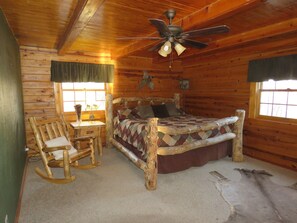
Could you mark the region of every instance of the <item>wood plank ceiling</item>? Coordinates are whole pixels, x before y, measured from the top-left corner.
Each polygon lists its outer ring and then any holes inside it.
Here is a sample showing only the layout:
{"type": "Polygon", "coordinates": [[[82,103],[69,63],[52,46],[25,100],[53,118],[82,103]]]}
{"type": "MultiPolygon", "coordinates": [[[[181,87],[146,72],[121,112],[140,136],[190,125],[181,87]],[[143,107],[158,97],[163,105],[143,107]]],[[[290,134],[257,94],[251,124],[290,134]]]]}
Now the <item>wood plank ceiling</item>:
{"type": "Polygon", "coordinates": [[[226,48],[257,41],[264,41],[268,38],[283,36],[297,32],[297,0],[291,0],[185,0],[174,1],[166,0],[161,1],[155,0],[38,0],[0,0],[0,7],[3,11],[20,45],[56,49],[62,54],[68,53],[110,55],[115,58],[132,55],[154,57],[158,60],[164,60],[155,52],[149,53],[147,49],[157,43],[156,41],[136,40],[116,40],[117,37],[146,36],[158,36],[157,30],[149,23],[148,18],[158,18],[167,21],[163,13],[170,8],[176,9],[177,13],[174,22],[187,30],[225,24],[231,28],[230,34],[214,35],[195,39],[209,43],[209,47],[202,50],[196,49],[188,49],[179,58],[184,58],[198,54],[208,54],[215,50],[222,50],[226,48]]]}

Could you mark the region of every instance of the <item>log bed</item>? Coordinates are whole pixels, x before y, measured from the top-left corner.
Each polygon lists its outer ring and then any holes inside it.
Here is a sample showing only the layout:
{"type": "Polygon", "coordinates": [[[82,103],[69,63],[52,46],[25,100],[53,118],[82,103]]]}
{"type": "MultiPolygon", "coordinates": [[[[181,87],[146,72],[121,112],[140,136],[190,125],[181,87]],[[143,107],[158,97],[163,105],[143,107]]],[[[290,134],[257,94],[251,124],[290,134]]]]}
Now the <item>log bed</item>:
{"type": "Polygon", "coordinates": [[[113,99],[112,94],[106,94],[106,140],[107,148],[115,147],[131,160],[136,166],[144,171],[145,185],[148,190],[155,190],[157,185],[158,163],[157,155],[167,156],[184,153],[189,151],[223,142],[230,140],[232,140],[232,160],[236,162],[243,162],[242,143],[242,134],[245,111],[240,109],[236,110],[235,116],[221,119],[217,122],[201,126],[193,126],[190,128],[176,128],[172,126],[158,126],[158,118],[149,118],[146,127],[146,138],[145,140],[147,148],[147,157],[146,161],[142,160],[126,147],[115,139],[114,135],[113,116],[114,118],[113,107],[120,104],[122,107],[127,108],[129,103],[133,103],[139,105],[147,103],[154,104],[166,103],[171,102],[175,103],[176,107],[180,109],[180,95],[175,93],[174,98],[165,98],[153,97],[149,98],[131,97],[125,97],[113,99]],[[182,134],[191,134],[197,132],[211,130],[225,124],[231,124],[234,123],[233,132],[226,133],[216,137],[199,140],[172,148],[169,150],[163,147],[158,147],[158,132],[161,132],[165,134],[175,135],[182,134]]]}

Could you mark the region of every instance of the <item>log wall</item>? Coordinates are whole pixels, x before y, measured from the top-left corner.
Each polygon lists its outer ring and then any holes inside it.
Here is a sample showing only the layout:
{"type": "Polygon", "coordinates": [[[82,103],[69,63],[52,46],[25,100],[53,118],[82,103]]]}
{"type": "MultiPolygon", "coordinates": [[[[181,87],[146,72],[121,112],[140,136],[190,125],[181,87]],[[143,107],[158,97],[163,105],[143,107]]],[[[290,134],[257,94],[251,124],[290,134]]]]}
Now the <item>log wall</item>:
{"type": "MultiPolygon", "coordinates": [[[[182,72],[181,62],[174,65],[173,71],[169,71],[168,64],[158,65],[151,64],[153,60],[139,57],[122,59],[118,61],[114,61],[109,58],[101,58],[93,56],[84,56],[72,55],[58,56],[56,50],[30,47],[21,47],[21,52],[22,78],[24,98],[24,108],[26,127],[27,146],[30,148],[29,155],[34,155],[36,147],[33,134],[27,118],[34,116],[44,118],[57,115],[57,110],[54,85],[50,80],[50,68],[51,60],[91,63],[106,63],[115,65],[115,80],[111,87],[111,90],[115,97],[122,96],[157,96],[172,97],[178,90],[178,80],[182,72]],[[143,76],[143,70],[148,70],[149,74],[153,76],[153,81],[155,85],[155,89],[151,90],[146,87],[142,89],[138,89],[138,85],[143,76]]],[[[105,122],[105,116],[104,111],[95,112],[95,118],[101,121],[105,122]]],[[[75,114],[65,116],[67,121],[75,121],[75,114]]],[[[83,120],[88,119],[88,114],[83,111],[83,120]]],[[[105,145],[105,129],[102,133],[102,140],[105,145]]]]}
{"type": "Polygon", "coordinates": [[[183,61],[184,71],[184,77],[190,79],[190,89],[184,93],[184,101],[186,111],[193,114],[212,117],[222,117],[234,114],[235,109],[241,108],[247,111],[244,128],[244,153],[250,156],[282,166],[290,169],[297,170],[297,140],[296,123],[284,123],[249,117],[250,83],[247,82],[248,62],[253,59],[264,58],[281,55],[286,55],[296,53],[297,49],[287,49],[283,46],[276,49],[273,47],[282,42],[278,41],[273,43],[269,42],[266,44],[255,44],[236,49],[230,49],[223,52],[201,57],[193,57],[183,61]]]}

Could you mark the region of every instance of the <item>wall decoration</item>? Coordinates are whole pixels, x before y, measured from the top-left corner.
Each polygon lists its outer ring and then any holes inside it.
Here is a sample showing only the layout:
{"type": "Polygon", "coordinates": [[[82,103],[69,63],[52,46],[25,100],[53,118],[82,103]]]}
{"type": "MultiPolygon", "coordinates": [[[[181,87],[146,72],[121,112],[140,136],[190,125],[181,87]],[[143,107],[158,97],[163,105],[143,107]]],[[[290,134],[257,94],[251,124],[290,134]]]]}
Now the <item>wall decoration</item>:
{"type": "Polygon", "coordinates": [[[189,80],[187,79],[181,79],[179,80],[180,88],[181,89],[185,90],[189,89],[189,80]]]}
{"type": "Polygon", "coordinates": [[[139,89],[140,89],[147,85],[152,91],[154,88],[154,83],[152,81],[153,76],[150,76],[148,73],[148,71],[143,71],[143,77],[141,81],[140,80],[139,89]]]}

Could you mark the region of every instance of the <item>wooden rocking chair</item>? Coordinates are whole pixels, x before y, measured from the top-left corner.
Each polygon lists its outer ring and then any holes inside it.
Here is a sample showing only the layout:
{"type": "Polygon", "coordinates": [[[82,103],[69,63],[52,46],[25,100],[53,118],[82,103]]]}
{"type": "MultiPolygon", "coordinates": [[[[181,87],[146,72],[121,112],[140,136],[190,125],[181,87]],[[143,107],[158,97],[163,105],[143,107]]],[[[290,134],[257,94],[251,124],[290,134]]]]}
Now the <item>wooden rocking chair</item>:
{"type": "Polygon", "coordinates": [[[93,143],[94,137],[82,137],[76,138],[72,140],[75,144],[75,145],[79,145],[80,141],[87,141],[87,148],[79,148],[81,146],[75,146],[78,148],[75,148],[70,144],[68,129],[66,123],[60,118],[54,118],[43,120],[37,120],[34,116],[28,119],[33,130],[36,141],[45,169],[45,173],[37,167],[35,169],[36,173],[41,177],[46,180],[50,182],[59,184],[63,184],[71,182],[75,180],[75,176],[72,176],[70,170],[70,166],[81,169],[88,169],[93,168],[99,165],[95,158],[93,143]],[[64,168],[64,178],[54,178],[51,168],[57,168],[55,167],[64,168]],[[78,160],[90,155],[91,163],[86,165],[79,165],[78,160]]]}

